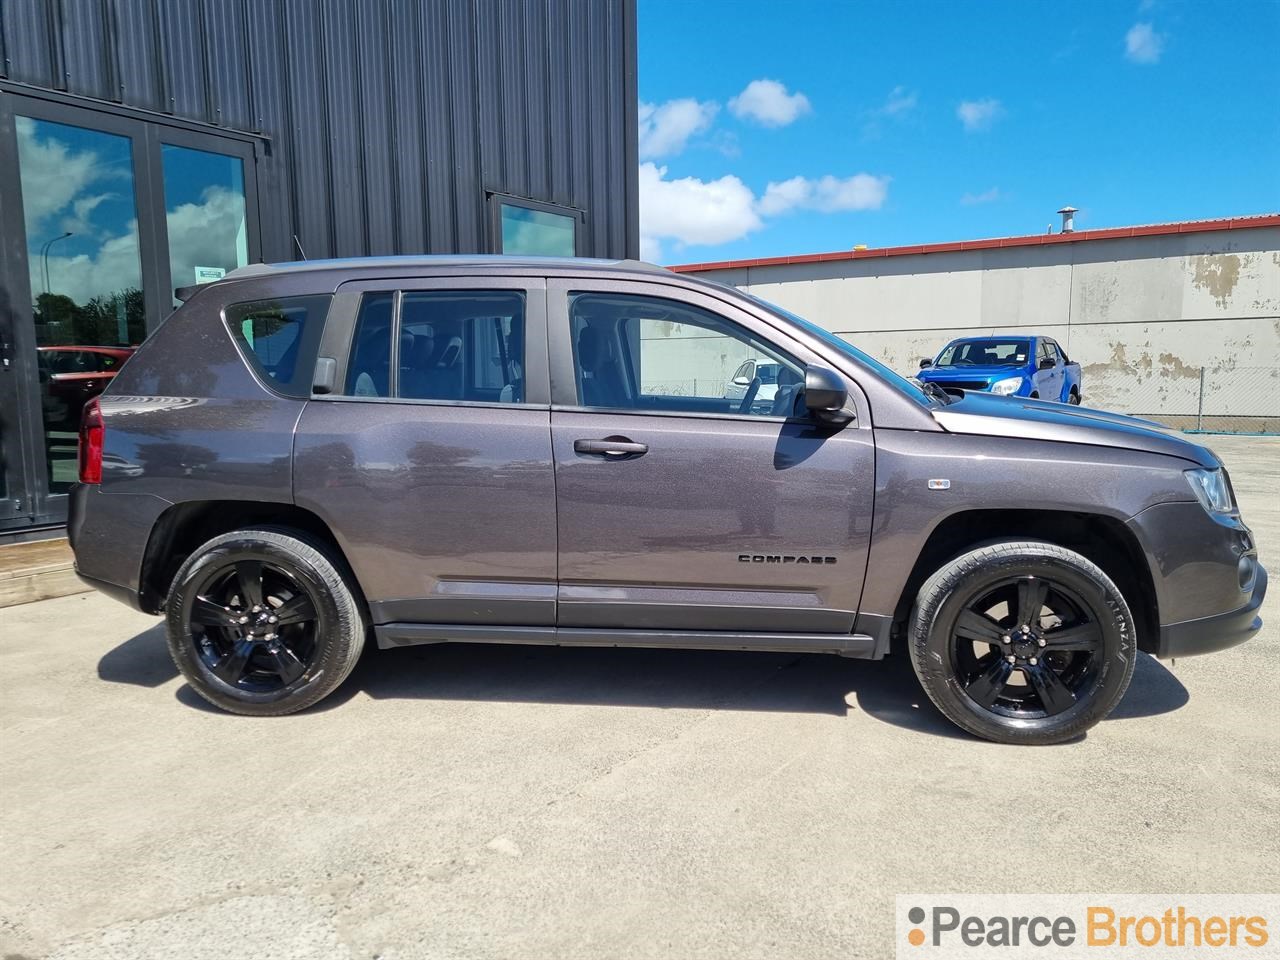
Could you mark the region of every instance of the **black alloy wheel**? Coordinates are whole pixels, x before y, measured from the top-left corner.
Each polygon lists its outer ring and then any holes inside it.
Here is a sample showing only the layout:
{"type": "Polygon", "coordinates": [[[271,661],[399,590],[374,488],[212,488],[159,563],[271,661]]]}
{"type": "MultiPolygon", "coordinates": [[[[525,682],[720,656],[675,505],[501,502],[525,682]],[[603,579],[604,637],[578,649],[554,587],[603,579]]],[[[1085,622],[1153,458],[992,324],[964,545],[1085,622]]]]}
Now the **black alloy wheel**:
{"type": "Polygon", "coordinates": [[[1137,653],[1134,620],[1124,597],[1102,568],[1075,551],[1042,541],[1001,541],[974,548],[943,565],[919,590],[910,625],[910,654],[915,671],[929,697],[948,719],[976,736],[1002,743],[1053,744],[1076,738],[1106,716],[1121,699],[1132,677],[1137,653]]]}
{"type": "Polygon", "coordinates": [[[370,628],[361,595],[345,562],[333,546],[300,531],[282,528],[253,528],[219,535],[194,551],[174,577],[166,602],[169,652],[192,688],[203,698],[229,712],[261,716],[283,715],[307,708],[334,691],[353,670],[370,628]]]}
{"type": "Polygon", "coordinates": [[[1103,646],[1102,628],[1085,603],[1064,585],[1028,575],[1009,579],[990,588],[983,587],[965,606],[953,629],[951,651],[954,671],[966,695],[979,706],[998,715],[1021,718],[1042,718],[1062,713],[1090,696],[1100,679],[1100,656],[1103,646]]]}
{"type": "Polygon", "coordinates": [[[211,673],[230,686],[259,694],[281,689],[301,678],[313,663],[317,649],[317,606],[307,587],[282,566],[256,558],[240,559],[208,571],[203,578],[188,614],[199,657],[211,673]]]}

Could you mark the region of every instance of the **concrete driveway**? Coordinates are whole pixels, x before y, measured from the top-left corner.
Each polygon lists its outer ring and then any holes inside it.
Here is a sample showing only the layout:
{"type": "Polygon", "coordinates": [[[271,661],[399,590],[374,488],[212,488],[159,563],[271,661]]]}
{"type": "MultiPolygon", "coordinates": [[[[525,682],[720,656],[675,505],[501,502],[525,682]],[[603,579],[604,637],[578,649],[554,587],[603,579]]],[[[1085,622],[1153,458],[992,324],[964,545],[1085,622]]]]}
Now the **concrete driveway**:
{"type": "MultiPolygon", "coordinates": [[[[1113,716],[1076,744],[1038,749],[995,746],[960,735],[927,703],[903,657],[877,664],[813,656],[450,646],[372,652],[338,695],[307,715],[256,721],[214,712],[186,688],[170,662],[157,623],[93,593],[0,610],[0,955],[79,957],[499,957],[503,958],[882,957],[893,954],[893,894],[905,892],[1251,892],[1280,890],[1280,610],[1275,591],[1266,605],[1264,634],[1240,648],[1171,666],[1143,657],[1129,693],[1113,716]]],[[[1268,563],[1280,567],[1279,441],[1216,440],[1268,563]]]]}

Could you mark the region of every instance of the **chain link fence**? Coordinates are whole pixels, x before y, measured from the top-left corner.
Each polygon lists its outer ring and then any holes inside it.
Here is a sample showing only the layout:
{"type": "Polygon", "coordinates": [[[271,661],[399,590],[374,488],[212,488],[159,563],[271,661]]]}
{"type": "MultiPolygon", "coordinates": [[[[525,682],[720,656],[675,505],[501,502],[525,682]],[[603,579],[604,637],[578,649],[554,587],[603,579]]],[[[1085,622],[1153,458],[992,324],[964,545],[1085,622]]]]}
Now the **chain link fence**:
{"type": "Polygon", "coordinates": [[[1121,369],[1086,372],[1083,377],[1084,405],[1150,419],[1187,432],[1226,433],[1257,435],[1280,434],[1280,366],[1222,368],[1185,366],[1149,375],[1121,369]]]}

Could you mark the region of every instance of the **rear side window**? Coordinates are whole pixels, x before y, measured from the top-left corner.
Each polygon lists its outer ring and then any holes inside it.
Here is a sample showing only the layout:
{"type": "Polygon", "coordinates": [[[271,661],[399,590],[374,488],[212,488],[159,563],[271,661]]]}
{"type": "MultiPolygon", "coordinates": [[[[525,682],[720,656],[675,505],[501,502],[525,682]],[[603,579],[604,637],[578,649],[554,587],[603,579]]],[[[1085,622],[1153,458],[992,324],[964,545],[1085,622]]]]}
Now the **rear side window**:
{"type": "Polygon", "coordinates": [[[228,327],[261,377],[276,390],[289,396],[310,397],[318,346],[331,299],[330,295],[312,295],[229,305],[225,310],[228,327]]]}
{"type": "Polygon", "coordinates": [[[469,402],[519,403],[525,401],[524,371],[525,312],[524,295],[517,291],[404,291],[397,312],[394,294],[387,292],[366,294],[361,304],[347,370],[345,392],[350,396],[469,402]]]}

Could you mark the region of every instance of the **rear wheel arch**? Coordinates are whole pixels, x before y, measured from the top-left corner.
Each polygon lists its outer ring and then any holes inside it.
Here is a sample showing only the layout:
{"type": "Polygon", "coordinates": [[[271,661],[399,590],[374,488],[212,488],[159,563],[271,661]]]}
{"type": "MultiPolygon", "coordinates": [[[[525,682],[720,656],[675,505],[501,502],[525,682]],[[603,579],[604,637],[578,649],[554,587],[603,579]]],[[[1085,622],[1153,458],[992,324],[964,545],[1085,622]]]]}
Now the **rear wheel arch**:
{"type": "Polygon", "coordinates": [[[1136,535],[1116,517],[1080,512],[1018,509],[964,510],[946,517],[933,529],[921,550],[903,589],[894,614],[895,635],[901,635],[920,587],[945,563],[975,548],[999,540],[1039,540],[1071,549],[1097,565],[1113,580],[1125,598],[1134,618],[1140,652],[1154,653],[1158,642],[1159,622],[1157,599],[1148,563],[1136,535]]]}
{"type": "Polygon", "coordinates": [[[154,614],[161,612],[174,577],[185,562],[198,548],[217,536],[247,527],[272,528],[300,533],[324,545],[330,555],[342,564],[354,584],[355,578],[340,546],[327,524],[317,514],[292,504],[251,502],[232,500],[208,500],[179,503],[167,508],[153,525],[142,564],[140,583],[140,606],[144,611],[154,614]]]}

